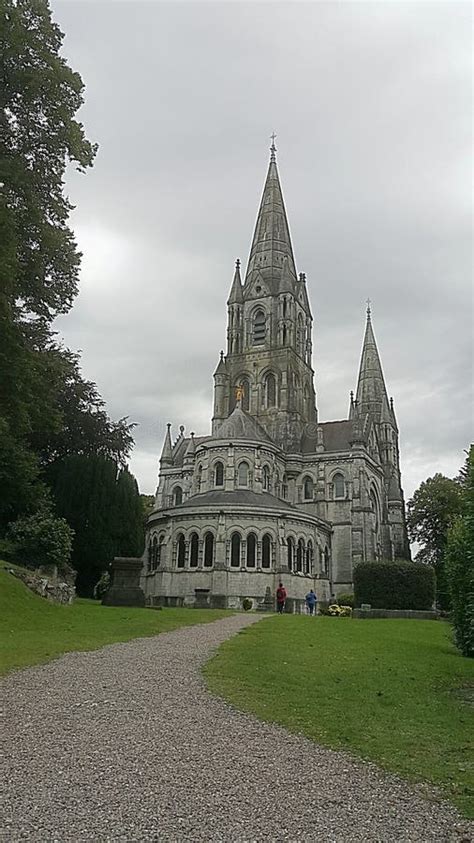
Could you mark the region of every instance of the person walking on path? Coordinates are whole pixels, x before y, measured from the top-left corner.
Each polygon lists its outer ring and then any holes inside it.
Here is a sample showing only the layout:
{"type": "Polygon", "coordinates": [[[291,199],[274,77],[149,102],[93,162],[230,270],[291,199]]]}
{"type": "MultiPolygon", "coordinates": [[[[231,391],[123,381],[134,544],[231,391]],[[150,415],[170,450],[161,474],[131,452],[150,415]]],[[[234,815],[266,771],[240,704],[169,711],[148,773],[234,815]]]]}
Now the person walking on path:
{"type": "Polygon", "coordinates": [[[277,610],[281,615],[284,611],[287,594],[286,590],[281,582],[280,582],[276,592],[277,604],[277,610]]]}
{"type": "Polygon", "coordinates": [[[317,600],[317,596],[312,588],[308,593],[305,598],[308,609],[310,615],[315,615],[316,613],[317,600]]]}

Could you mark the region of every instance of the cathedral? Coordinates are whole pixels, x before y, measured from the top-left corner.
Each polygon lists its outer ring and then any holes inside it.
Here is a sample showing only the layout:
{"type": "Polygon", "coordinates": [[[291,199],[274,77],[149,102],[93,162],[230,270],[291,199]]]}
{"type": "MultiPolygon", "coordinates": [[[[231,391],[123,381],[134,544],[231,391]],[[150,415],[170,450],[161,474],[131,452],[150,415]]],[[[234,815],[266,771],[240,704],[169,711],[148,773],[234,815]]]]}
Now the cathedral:
{"type": "Polygon", "coordinates": [[[211,435],[186,435],[183,426],[173,443],[169,424],[160,459],[159,481],[153,510],[150,514],[140,583],[148,605],[180,605],[240,608],[246,598],[254,607],[270,605],[280,580],[288,593],[287,610],[298,612],[303,608],[305,594],[313,587],[320,601],[330,601],[331,595],[351,591],[354,565],[363,560],[410,558],[399,462],[398,428],[392,399],[388,397],[368,306],[356,393],[351,393],[348,419],[325,422],[319,421],[312,364],[312,316],[305,275],[296,268],[273,144],[244,280],[237,260],[227,305],[227,344],[214,373],[214,402],[211,435]]]}

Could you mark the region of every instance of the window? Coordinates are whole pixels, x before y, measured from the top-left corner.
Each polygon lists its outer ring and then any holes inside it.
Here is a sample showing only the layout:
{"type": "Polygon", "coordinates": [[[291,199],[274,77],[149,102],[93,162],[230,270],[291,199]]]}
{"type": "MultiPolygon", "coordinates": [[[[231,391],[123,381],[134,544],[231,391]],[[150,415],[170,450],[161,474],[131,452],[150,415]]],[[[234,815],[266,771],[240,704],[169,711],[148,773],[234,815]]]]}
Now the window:
{"type": "Polygon", "coordinates": [[[271,538],[269,534],[264,534],[262,542],[262,568],[267,568],[267,569],[271,567],[271,538]]]}
{"type": "Polygon", "coordinates": [[[224,467],[222,462],[216,462],[214,470],[214,475],[215,485],[220,487],[224,485],[224,467]]]}
{"type": "Polygon", "coordinates": [[[180,486],[176,486],[174,490],[173,491],[173,505],[176,506],[182,503],[183,493],[182,494],[182,489],[180,486]]]}
{"type": "Polygon", "coordinates": [[[345,487],[344,476],[340,473],[336,473],[333,478],[334,490],[334,498],[341,498],[345,497],[345,487]]]}
{"type": "Polygon", "coordinates": [[[378,506],[377,497],[374,489],[371,489],[370,494],[370,501],[372,510],[375,520],[375,529],[378,530],[379,523],[378,510],[379,510],[378,506]]]}
{"type": "Polygon", "coordinates": [[[270,491],[271,489],[270,476],[270,470],[268,466],[264,464],[262,475],[262,482],[263,490],[266,491],[270,491]]]}
{"type": "Polygon", "coordinates": [[[288,490],[287,479],[286,475],[283,476],[282,485],[282,498],[286,500],[288,496],[288,490]]]}
{"type": "Polygon", "coordinates": [[[290,572],[293,570],[294,560],[294,541],[292,537],[289,537],[287,541],[288,567],[290,572]]]}
{"type": "Polygon", "coordinates": [[[231,541],[231,558],[230,563],[232,567],[240,567],[240,556],[241,538],[239,533],[236,532],[232,534],[231,541]]]}
{"type": "Polygon", "coordinates": [[[304,482],[303,490],[304,500],[313,500],[314,492],[313,480],[311,477],[305,477],[304,482]]]}
{"type": "Polygon", "coordinates": [[[210,532],[206,532],[204,539],[204,567],[212,567],[213,563],[214,543],[214,535],[210,532]]]}
{"type": "Polygon", "coordinates": [[[306,552],[306,567],[305,565],[306,574],[311,575],[313,568],[313,547],[312,542],[313,541],[309,540],[307,545],[306,552]]]}
{"type": "Polygon", "coordinates": [[[266,321],[265,314],[263,310],[260,309],[255,312],[253,323],[253,344],[263,344],[265,340],[266,328],[266,321]]]}
{"type": "Polygon", "coordinates": [[[265,406],[268,408],[274,407],[276,404],[276,380],[274,375],[271,373],[266,376],[265,382],[265,406]]]}
{"type": "Polygon", "coordinates": [[[247,567],[251,567],[254,568],[256,564],[256,551],[257,541],[256,537],[254,533],[250,533],[247,538],[246,546],[247,554],[247,567]]]}
{"type": "Polygon", "coordinates": [[[203,469],[201,464],[200,464],[197,469],[197,474],[196,483],[197,493],[201,493],[202,479],[202,475],[203,469]]]}
{"type": "Polygon", "coordinates": [[[299,573],[303,571],[304,549],[304,543],[301,538],[298,542],[297,549],[296,569],[299,573]]]}
{"type": "Polygon", "coordinates": [[[190,539],[190,567],[198,567],[199,544],[198,533],[192,532],[190,539]]]}
{"type": "Polygon", "coordinates": [[[184,568],[185,564],[186,548],[184,536],[183,534],[179,534],[177,541],[177,568],[184,568]]]}
{"type": "Polygon", "coordinates": [[[247,462],[241,462],[238,469],[238,486],[248,486],[249,466],[247,462]]]}
{"type": "Polygon", "coordinates": [[[329,574],[329,551],[327,547],[326,546],[324,553],[324,570],[325,574],[329,574]]]}

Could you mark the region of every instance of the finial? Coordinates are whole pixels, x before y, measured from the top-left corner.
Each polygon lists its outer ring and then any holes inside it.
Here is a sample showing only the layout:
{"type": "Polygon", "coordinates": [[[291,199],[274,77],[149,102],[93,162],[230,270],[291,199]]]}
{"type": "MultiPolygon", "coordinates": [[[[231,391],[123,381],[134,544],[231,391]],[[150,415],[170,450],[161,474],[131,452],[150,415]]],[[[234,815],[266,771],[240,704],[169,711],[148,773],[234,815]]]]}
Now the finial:
{"type": "Polygon", "coordinates": [[[367,304],[366,315],[367,313],[367,318],[370,319],[371,315],[371,302],[370,298],[367,298],[366,302],[367,304]]]}
{"type": "Polygon", "coordinates": [[[185,430],[185,426],[184,425],[180,425],[180,434],[183,435],[185,430]]]}
{"type": "Polygon", "coordinates": [[[352,405],[354,402],[354,393],[352,389],[350,392],[350,399],[352,405]]]}
{"type": "Polygon", "coordinates": [[[193,432],[190,433],[191,439],[194,439],[195,433],[193,432]]]}
{"type": "Polygon", "coordinates": [[[276,151],[275,142],[276,135],[274,131],[273,131],[271,136],[272,143],[270,148],[271,154],[270,162],[275,162],[276,160],[275,155],[276,151]]]}
{"type": "Polygon", "coordinates": [[[299,275],[299,280],[303,283],[307,282],[306,281],[306,275],[304,272],[300,272],[299,275]]]}
{"type": "Polygon", "coordinates": [[[224,356],[224,352],[222,349],[220,352],[220,360],[222,363],[224,356]]]}
{"type": "Polygon", "coordinates": [[[240,266],[240,260],[241,259],[237,258],[235,264],[236,269],[239,270],[240,266]]]}
{"type": "Polygon", "coordinates": [[[390,400],[390,407],[393,412],[394,407],[393,398],[391,395],[390,400]]]}
{"type": "Polygon", "coordinates": [[[167,423],[167,427],[168,431],[170,430],[172,425],[170,424],[172,423],[167,423]]]}

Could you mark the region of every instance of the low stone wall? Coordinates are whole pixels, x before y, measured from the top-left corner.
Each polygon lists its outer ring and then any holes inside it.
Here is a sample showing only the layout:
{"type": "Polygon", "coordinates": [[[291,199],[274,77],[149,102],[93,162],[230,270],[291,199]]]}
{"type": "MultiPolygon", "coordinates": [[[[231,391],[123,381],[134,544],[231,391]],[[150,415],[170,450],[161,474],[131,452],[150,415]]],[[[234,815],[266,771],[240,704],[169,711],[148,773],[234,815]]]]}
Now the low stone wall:
{"type": "Polygon", "coordinates": [[[434,611],[410,610],[395,610],[373,609],[364,609],[358,608],[353,610],[352,617],[358,619],[381,618],[423,620],[438,620],[438,614],[434,611]]]}
{"type": "Polygon", "coordinates": [[[31,570],[19,570],[6,566],[6,570],[14,576],[19,579],[31,590],[35,593],[51,602],[62,604],[71,604],[75,598],[76,594],[75,587],[69,583],[63,581],[57,573],[51,578],[43,574],[41,569],[31,570]]]}

